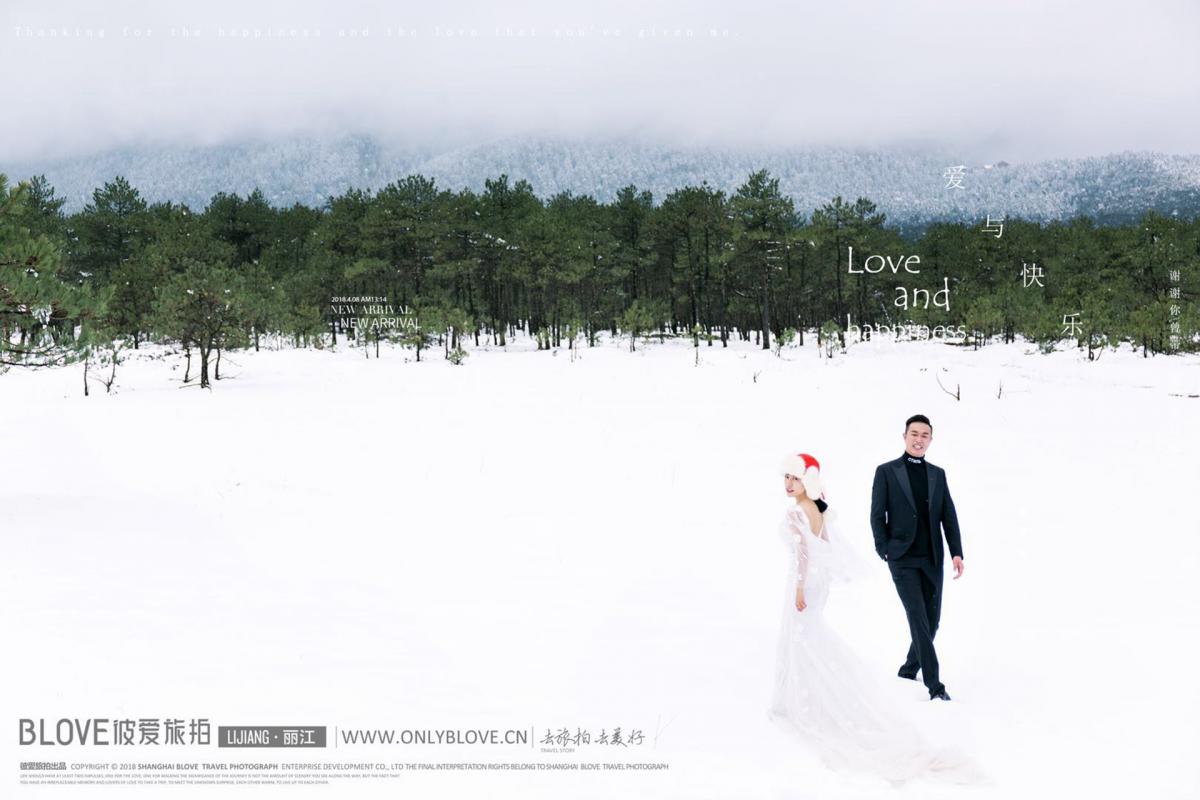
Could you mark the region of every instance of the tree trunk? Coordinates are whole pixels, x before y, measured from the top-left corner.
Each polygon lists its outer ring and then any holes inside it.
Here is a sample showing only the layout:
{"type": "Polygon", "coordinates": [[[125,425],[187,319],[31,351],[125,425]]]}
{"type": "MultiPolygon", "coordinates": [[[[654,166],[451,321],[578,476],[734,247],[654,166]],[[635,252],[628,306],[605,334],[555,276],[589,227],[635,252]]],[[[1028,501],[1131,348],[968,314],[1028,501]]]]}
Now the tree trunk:
{"type": "Polygon", "coordinates": [[[769,350],[770,346],[769,326],[770,322],[768,303],[769,299],[769,266],[764,268],[762,284],[761,309],[762,343],[762,349],[769,350]]]}
{"type": "Polygon", "coordinates": [[[206,346],[202,345],[200,349],[200,384],[201,388],[207,388],[210,386],[208,374],[208,363],[210,350],[210,346],[206,346]]]}

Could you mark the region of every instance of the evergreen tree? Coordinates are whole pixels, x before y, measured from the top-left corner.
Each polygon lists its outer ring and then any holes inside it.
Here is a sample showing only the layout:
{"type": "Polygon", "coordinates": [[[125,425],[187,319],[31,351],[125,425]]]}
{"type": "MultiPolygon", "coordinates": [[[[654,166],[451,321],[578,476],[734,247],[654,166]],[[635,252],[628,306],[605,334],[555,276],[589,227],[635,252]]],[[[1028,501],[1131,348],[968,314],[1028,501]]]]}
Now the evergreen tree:
{"type": "Polygon", "coordinates": [[[35,235],[44,235],[53,240],[64,240],[67,234],[67,220],[62,210],[67,198],[57,196],[54,189],[48,182],[44,175],[36,175],[29,180],[23,205],[27,214],[24,224],[35,235]]]}
{"type": "Polygon", "coordinates": [[[244,293],[238,276],[224,264],[212,265],[197,261],[189,261],[183,273],[171,276],[159,291],[156,304],[157,328],[170,338],[180,342],[189,355],[194,348],[200,356],[200,387],[210,388],[209,367],[215,356],[217,372],[214,377],[219,379],[219,357],[222,350],[239,346],[244,343],[244,293]]]}
{"type": "Polygon", "coordinates": [[[0,370],[10,366],[37,367],[67,364],[83,356],[84,352],[76,337],[76,328],[84,321],[103,312],[102,301],[87,289],[63,280],[64,262],[61,245],[44,233],[35,233],[28,225],[36,223],[38,215],[29,205],[30,184],[24,182],[10,188],[6,174],[0,173],[0,370]]]}
{"type": "Polygon", "coordinates": [[[623,188],[617,193],[613,208],[612,232],[616,241],[615,276],[620,279],[620,293],[630,303],[642,294],[643,273],[654,258],[653,241],[651,237],[651,220],[655,212],[652,193],[644,190],[640,192],[632,184],[623,188]]]}
{"type": "Polygon", "coordinates": [[[766,169],[750,174],[746,183],[740,186],[730,202],[735,227],[734,242],[742,273],[755,288],[758,296],[763,349],[770,349],[770,337],[771,323],[770,312],[773,284],[783,269],[782,250],[788,238],[788,223],[795,218],[794,202],[780,193],[778,178],[771,178],[766,169]]]}
{"type": "Polygon", "coordinates": [[[166,279],[167,271],[162,260],[155,258],[152,254],[142,253],[119,266],[112,275],[105,328],[115,335],[131,337],[134,349],[139,349],[140,343],[152,326],[152,313],[157,287],[166,279]]]}
{"type": "Polygon", "coordinates": [[[243,200],[238,194],[219,193],[213,197],[203,216],[215,239],[229,244],[233,249],[233,263],[234,267],[258,263],[270,242],[271,232],[275,218],[275,212],[269,205],[260,189],[256,188],[243,200]]]}
{"type": "Polygon", "coordinates": [[[93,192],[93,201],[71,219],[70,226],[78,236],[78,248],[72,254],[72,264],[76,275],[106,284],[111,275],[118,267],[132,258],[149,239],[149,217],[146,203],[135,188],[123,177],[119,176],[93,192]]]}

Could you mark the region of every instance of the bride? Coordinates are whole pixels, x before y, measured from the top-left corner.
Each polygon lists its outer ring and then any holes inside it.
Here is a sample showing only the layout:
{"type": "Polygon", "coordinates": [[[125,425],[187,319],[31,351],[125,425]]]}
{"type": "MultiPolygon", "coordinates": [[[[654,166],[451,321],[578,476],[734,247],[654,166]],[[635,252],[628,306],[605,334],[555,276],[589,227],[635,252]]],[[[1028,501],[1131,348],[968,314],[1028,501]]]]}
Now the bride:
{"type": "Polygon", "coordinates": [[[894,706],[870,673],[825,619],[824,611],[832,580],[847,578],[859,569],[859,561],[830,531],[827,522],[833,513],[823,499],[819,463],[810,455],[803,453],[786,457],[782,465],[786,494],[793,499],[778,530],[789,552],[784,610],[777,649],[776,676],[769,717],[813,748],[829,768],[869,771],[897,783],[924,776],[961,783],[985,782],[985,776],[971,760],[956,752],[929,745],[902,712],[894,706]]]}

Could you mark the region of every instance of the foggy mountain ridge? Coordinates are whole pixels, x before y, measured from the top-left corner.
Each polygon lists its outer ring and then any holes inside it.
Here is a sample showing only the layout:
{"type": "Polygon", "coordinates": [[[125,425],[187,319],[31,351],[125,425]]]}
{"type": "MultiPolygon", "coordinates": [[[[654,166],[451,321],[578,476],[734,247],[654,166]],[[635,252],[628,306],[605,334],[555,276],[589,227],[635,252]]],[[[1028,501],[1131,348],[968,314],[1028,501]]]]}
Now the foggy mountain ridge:
{"type": "Polygon", "coordinates": [[[1047,222],[1087,215],[1102,224],[1125,224],[1151,209],[1188,218],[1200,214],[1200,156],[1128,151],[1095,157],[1010,164],[999,153],[993,162],[958,158],[947,147],[845,148],[773,148],[681,147],[620,140],[586,142],[547,138],[511,137],[459,147],[407,146],[360,134],[241,141],[213,146],[153,145],[123,147],[87,156],[28,163],[0,163],[11,183],[42,173],[66,201],[66,212],[81,210],[94,190],[121,174],[150,202],[170,200],[202,210],[218,191],[246,195],[258,187],[274,206],[318,205],[352,187],[373,191],[413,173],[432,177],[442,189],[483,191],[485,179],[507,174],[511,183],[525,178],[543,200],[563,190],[608,202],[627,184],[651,191],[656,205],[675,189],[704,182],[731,195],[755,169],[767,169],[805,217],[838,194],[850,201],[862,195],[874,201],[892,226],[917,229],[933,221],[975,220],[990,215],[1047,222]],[[962,164],[961,188],[948,186],[947,168],[962,164]]]}

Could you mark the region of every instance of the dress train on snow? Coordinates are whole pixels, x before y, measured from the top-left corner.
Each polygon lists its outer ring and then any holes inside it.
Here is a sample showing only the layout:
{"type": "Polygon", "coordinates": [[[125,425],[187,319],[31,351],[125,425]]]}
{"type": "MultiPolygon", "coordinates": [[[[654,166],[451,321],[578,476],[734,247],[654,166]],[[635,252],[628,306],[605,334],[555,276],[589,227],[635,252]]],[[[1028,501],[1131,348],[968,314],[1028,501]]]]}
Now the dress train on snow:
{"type": "Polygon", "coordinates": [[[798,507],[789,508],[778,531],[791,553],[777,650],[776,677],[768,717],[813,748],[825,764],[833,769],[871,772],[897,784],[923,777],[963,784],[989,783],[981,768],[959,751],[929,744],[902,711],[887,697],[875,677],[825,619],[824,610],[832,581],[860,571],[856,558],[836,538],[830,539],[827,522],[818,534],[812,533],[806,513],[798,507]],[[806,609],[798,612],[795,607],[795,594],[798,586],[804,587],[806,609]]]}

